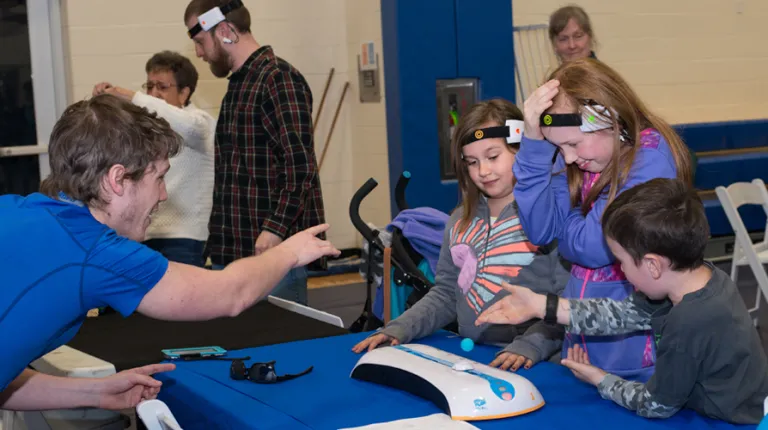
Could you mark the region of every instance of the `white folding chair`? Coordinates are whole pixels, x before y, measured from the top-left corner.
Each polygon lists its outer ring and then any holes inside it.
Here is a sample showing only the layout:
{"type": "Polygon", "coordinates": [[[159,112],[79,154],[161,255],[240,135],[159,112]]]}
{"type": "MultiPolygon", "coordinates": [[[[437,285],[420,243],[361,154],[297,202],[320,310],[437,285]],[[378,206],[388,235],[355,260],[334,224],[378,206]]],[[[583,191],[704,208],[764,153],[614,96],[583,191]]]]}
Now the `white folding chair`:
{"type": "Polygon", "coordinates": [[[716,188],[716,194],[734,231],[736,239],[734,245],[731,273],[731,279],[736,283],[738,279],[739,268],[743,266],[749,266],[753,272],[758,284],[755,306],[748,310],[753,317],[753,322],[757,326],[757,314],[761,301],[761,294],[768,298],[768,276],[762,264],[768,263],[768,223],[762,242],[753,243],[737,209],[743,205],[761,205],[768,216],[768,192],[762,179],[756,179],[751,182],[737,182],[726,187],[720,186],[716,188]]]}

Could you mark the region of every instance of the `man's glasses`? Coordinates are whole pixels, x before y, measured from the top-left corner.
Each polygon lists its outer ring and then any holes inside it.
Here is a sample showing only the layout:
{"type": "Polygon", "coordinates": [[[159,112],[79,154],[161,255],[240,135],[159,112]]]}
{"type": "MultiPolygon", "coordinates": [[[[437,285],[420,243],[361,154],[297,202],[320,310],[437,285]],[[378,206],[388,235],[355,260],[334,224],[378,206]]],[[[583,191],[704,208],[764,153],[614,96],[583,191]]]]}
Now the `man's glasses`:
{"type": "Polygon", "coordinates": [[[176,85],[164,83],[162,82],[156,82],[148,81],[142,85],[142,88],[147,91],[151,91],[155,88],[156,88],[161,91],[165,91],[171,88],[176,86],[176,85]]]}
{"type": "Polygon", "coordinates": [[[235,380],[249,380],[256,383],[267,384],[277,383],[286,381],[300,377],[309,373],[313,370],[312,366],[302,372],[297,374],[277,375],[275,369],[275,361],[264,363],[255,363],[247,368],[243,360],[234,360],[231,365],[230,370],[230,377],[235,380]]]}

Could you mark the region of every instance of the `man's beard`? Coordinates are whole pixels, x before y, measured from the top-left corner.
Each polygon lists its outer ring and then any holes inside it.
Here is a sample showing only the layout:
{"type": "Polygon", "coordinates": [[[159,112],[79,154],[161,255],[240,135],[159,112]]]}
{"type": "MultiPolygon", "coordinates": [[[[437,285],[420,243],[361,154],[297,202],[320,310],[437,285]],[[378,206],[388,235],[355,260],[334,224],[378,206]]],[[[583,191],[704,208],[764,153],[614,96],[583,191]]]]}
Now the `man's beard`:
{"type": "Polygon", "coordinates": [[[225,59],[220,59],[217,61],[212,61],[210,64],[210,69],[213,75],[218,78],[223,78],[228,76],[230,69],[228,63],[225,59]]]}
{"type": "Polygon", "coordinates": [[[216,47],[215,58],[217,59],[209,61],[209,66],[211,71],[214,76],[218,78],[222,78],[227,77],[230,71],[230,67],[227,53],[219,45],[215,45],[216,47]]]}

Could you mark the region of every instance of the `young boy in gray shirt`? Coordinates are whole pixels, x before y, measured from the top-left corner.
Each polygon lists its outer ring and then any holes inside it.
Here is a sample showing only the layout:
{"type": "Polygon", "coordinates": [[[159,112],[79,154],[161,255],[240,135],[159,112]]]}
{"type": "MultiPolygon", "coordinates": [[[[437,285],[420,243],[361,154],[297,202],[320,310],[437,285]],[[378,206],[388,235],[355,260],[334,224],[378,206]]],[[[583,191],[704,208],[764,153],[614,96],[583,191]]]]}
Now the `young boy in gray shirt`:
{"type": "Polygon", "coordinates": [[[605,299],[575,300],[551,299],[521,287],[504,285],[511,294],[478,316],[478,324],[487,322],[507,324],[533,317],[564,324],[572,334],[609,335],[651,329],[654,334],[657,359],[655,373],[646,384],[624,380],[590,365],[586,350],[577,345],[569,349],[567,358],[562,361],[579,378],[596,386],[601,396],[649,418],[667,418],[682,408],[690,408],[703,415],[734,423],[757,424],[763,418],[763,402],[768,394],[768,363],[760,341],[744,303],[731,279],[721,270],[703,261],[704,251],[710,233],[702,203],[695,191],[679,180],[655,179],[625,191],[610,204],[604,213],[602,224],[607,243],[638,292],[621,302],[605,299]]]}

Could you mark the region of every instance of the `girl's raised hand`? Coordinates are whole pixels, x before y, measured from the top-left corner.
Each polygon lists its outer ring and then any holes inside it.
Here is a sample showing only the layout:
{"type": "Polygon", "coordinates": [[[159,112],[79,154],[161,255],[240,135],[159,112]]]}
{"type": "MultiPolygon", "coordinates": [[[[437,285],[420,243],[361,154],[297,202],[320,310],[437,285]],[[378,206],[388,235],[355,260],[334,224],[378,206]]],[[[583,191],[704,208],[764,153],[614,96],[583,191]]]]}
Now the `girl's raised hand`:
{"type": "Polygon", "coordinates": [[[535,90],[525,101],[523,110],[524,116],[524,135],[530,139],[539,140],[544,139],[540,126],[540,118],[546,109],[552,106],[554,97],[558,93],[560,84],[558,80],[550,80],[535,90]]]}

